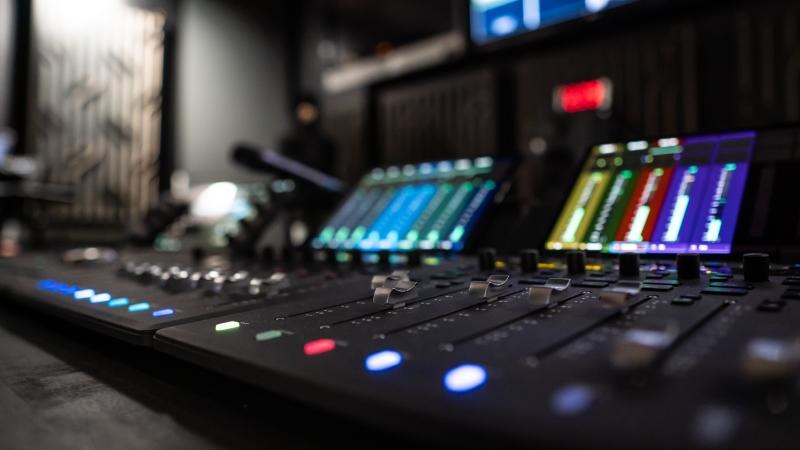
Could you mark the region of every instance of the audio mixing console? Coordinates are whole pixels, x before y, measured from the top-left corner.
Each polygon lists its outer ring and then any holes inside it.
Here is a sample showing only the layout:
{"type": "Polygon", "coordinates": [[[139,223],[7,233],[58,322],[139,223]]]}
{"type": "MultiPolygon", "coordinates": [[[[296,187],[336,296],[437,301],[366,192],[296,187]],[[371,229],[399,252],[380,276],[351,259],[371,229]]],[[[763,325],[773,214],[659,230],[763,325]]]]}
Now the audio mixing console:
{"type": "Polygon", "coordinates": [[[786,243],[780,250],[767,244],[764,230],[790,230],[772,220],[797,221],[798,205],[786,202],[786,193],[763,194],[764,189],[784,185],[780,174],[798,163],[771,159],[775,132],[743,132],[598,145],[590,150],[545,244],[546,256],[531,248],[503,258],[488,248],[469,256],[459,255],[502,184],[506,166],[488,158],[382,168],[369,173],[312,240],[312,257],[300,262],[218,256],[200,258],[151,252],[80,249],[54,256],[34,253],[0,263],[0,287],[8,297],[91,327],[282,394],[405,433],[436,436],[450,443],[494,442],[574,448],[789,448],[800,436],[796,430],[800,357],[800,265],[785,264],[798,238],[775,234],[786,243]]]}

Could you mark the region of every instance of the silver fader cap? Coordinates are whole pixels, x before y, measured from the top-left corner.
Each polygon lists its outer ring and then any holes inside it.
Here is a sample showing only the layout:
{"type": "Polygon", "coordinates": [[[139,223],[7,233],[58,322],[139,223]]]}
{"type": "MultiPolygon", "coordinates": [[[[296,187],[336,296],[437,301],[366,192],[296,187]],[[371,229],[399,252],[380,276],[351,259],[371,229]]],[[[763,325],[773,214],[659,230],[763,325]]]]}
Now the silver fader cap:
{"type": "Polygon", "coordinates": [[[506,274],[494,274],[487,277],[486,281],[472,281],[469,286],[469,295],[475,297],[486,299],[493,299],[502,292],[505,288],[510,276],[506,274]]]}
{"type": "Polygon", "coordinates": [[[740,369],[745,377],[755,381],[778,381],[787,379],[795,375],[800,369],[800,340],[796,339],[785,340],[770,338],[754,338],[746,344],[740,363],[740,369]]]}
{"type": "Polygon", "coordinates": [[[248,290],[249,294],[254,295],[265,294],[270,295],[276,293],[280,290],[290,286],[289,278],[286,273],[280,272],[275,272],[265,279],[257,278],[253,278],[249,281],[248,290]]]}
{"type": "Polygon", "coordinates": [[[384,286],[385,282],[390,278],[401,280],[410,280],[409,271],[395,270],[391,274],[385,275],[374,275],[371,280],[371,289],[376,289],[384,286]]]}
{"type": "Polygon", "coordinates": [[[382,286],[376,288],[373,297],[373,303],[381,305],[389,305],[395,308],[403,307],[408,301],[418,298],[418,293],[416,289],[417,282],[392,276],[388,276],[382,286]]]}
{"type": "Polygon", "coordinates": [[[619,281],[614,285],[604,289],[600,292],[599,299],[604,306],[623,306],[627,300],[641,292],[642,288],[642,283],[638,281],[619,281]]]}
{"type": "Polygon", "coordinates": [[[530,304],[537,306],[546,306],[550,304],[552,296],[554,292],[561,292],[565,290],[571,285],[571,278],[550,278],[541,286],[535,286],[528,289],[528,299],[530,304]]]}
{"type": "Polygon", "coordinates": [[[673,322],[665,322],[665,323],[644,327],[633,328],[626,331],[617,340],[612,349],[611,358],[611,364],[615,369],[628,372],[645,370],[653,366],[660,354],[674,342],[678,335],[678,326],[673,322]]]}

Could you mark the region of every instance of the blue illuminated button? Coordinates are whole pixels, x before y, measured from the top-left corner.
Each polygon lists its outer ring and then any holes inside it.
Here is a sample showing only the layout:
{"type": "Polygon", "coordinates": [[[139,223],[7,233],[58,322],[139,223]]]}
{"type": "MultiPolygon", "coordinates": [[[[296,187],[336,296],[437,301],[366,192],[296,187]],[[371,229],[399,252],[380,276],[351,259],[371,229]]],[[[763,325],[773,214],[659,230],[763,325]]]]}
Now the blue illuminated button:
{"type": "Polygon", "coordinates": [[[81,289],[76,286],[70,286],[64,285],[59,283],[58,285],[54,287],[54,291],[64,296],[71,297],[78,291],[81,289]]]}
{"type": "Polygon", "coordinates": [[[128,305],[129,301],[127,298],[117,298],[119,299],[114,299],[110,301],[109,300],[108,306],[114,308],[112,307],[117,307],[124,306],[128,305]]]}
{"type": "Polygon", "coordinates": [[[365,361],[365,366],[370,372],[384,371],[397,366],[402,363],[403,358],[401,353],[391,350],[384,350],[372,354],[367,357],[365,361]]]}
{"type": "Polygon", "coordinates": [[[57,289],[59,285],[60,284],[53,280],[42,280],[37,283],[37,288],[41,290],[53,291],[57,289]]]}
{"type": "Polygon", "coordinates": [[[444,380],[444,384],[447,389],[452,392],[464,392],[472,390],[484,384],[487,376],[484,368],[478,365],[472,364],[463,364],[448,371],[445,375],[444,380]]]}
{"type": "Polygon", "coordinates": [[[175,311],[171,308],[167,308],[158,310],[152,312],[153,317],[159,317],[168,316],[174,314],[175,311]]]}
{"type": "Polygon", "coordinates": [[[90,300],[91,303],[102,303],[110,301],[113,297],[108,293],[100,293],[102,294],[97,294],[91,297],[90,300]]]}
{"type": "Polygon", "coordinates": [[[590,405],[594,398],[594,392],[590,386],[582,384],[572,384],[561,388],[555,392],[551,398],[551,406],[559,415],[571,416],[579,414],[586,410],[590,405]]]}
{"type": "Polygon", "coordinates": [[[145,302],[140,302],[142,303],[137,303],[129,306],[128,309],[129,312],[138,312],[148,310],[150,307],[149,303],[145,302]]]}
{"type": "Polygon", "coordinates": [[[77,300],[81,300],[88,299],[95,295],[95,291],[91,289],[82,289],[78,290],[73,293],[73,297],[77,300]]]}

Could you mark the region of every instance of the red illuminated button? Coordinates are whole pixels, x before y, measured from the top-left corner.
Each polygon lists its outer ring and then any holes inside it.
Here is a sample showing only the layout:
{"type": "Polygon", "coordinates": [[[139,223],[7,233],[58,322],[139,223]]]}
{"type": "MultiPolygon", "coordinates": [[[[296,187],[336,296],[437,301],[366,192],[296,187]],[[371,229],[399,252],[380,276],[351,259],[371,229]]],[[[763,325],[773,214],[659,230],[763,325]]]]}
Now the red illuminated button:
{"type": "Polygon", "coordinates": [[[316,355],[324,353],[331,351],[335,349],[336,345],[335,341],[328,339],[320,339],[308,342],[304,346],[304,353],[309,356],[316,355]]]}

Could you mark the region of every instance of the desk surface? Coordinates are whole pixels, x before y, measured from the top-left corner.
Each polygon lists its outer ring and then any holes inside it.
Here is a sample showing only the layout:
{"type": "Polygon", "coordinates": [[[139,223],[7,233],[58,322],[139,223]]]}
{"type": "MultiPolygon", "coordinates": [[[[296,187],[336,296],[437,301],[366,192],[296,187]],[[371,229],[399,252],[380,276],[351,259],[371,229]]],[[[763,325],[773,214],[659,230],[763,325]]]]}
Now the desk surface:
{"type": "Polygon", "coordinates": [[[250,387],[147,349],[139,349],[7,303],[0,298],[0,449],[56,448],[65,449],[191,448],[196,450],[211,448],[279,448],[283,449],[376,447],[381,449],[420,448],[419,443],[410,443],[376,430],[250,387]]]}

